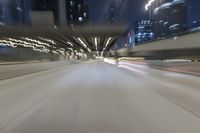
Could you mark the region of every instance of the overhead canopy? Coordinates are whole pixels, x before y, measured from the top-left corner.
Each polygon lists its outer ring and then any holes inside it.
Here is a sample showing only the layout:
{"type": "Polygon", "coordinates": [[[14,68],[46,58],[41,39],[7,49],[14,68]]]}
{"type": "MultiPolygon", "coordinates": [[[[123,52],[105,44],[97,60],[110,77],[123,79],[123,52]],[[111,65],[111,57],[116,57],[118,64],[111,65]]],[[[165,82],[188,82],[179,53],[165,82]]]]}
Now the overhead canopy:
{"type": "Polygon", "coordinates": [[[55,28],[45,27],[30,28],[18,27],[4,27],[0,28],[0,43],[4,43],[5,46],[7,44],[5,43],[13,44],[10,46],[14,46],[16,47],[21,46],[28,47],[31,45],[35,45],[30,47],[34,48],[37,47],[36,49],[38,49],[46,47],[48,52],[52,50],[57,51],[58,49],[68,51],[73,51],[84,52],[103,51],[107,51],[117,40],[124,32],[125,31],[125,27],[117,25],[118,26],[107,26],[103,25],[105,26],[89,26],[73,28],[61,28],[53,27],[55,28]]]}

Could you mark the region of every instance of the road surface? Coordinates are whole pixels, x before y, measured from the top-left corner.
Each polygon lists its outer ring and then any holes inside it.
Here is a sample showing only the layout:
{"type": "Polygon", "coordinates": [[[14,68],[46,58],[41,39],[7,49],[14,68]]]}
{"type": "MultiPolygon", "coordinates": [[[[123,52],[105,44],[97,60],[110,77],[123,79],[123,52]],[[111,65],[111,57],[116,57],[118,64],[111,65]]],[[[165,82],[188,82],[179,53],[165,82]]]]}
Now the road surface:
{"type": "Polygon", "coordinates": [[[0,133],[200,133],[200,78],[196,76],[181,74],[159,70],[137,65],[126,65],[116,66],[103,63],[96,61],[89,61],[83,63],[66,66],[12,78],[0,81],[0,133]]]}

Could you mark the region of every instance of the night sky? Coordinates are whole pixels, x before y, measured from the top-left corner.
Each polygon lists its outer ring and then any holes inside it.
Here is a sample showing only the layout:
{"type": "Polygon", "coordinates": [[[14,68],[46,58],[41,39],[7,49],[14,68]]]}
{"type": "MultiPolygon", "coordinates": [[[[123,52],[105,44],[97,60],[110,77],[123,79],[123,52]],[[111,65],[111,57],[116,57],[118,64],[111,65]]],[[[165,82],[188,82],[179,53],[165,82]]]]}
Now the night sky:
{"type": "MultiPolygon", "coordinates": [[[[90,10],[90,21],[95,24],[100,23],[100,24],[105,22],[105,18],[106,12],[108,8],[109,3],[111,2],[119,4],[119,6],[124,6],[123,10],[122,8],[123,15],[118,18],[123,24],[127,24],[130,25],[134,23],[137,19],[140,19],[145,18],[145,11],[144,7],[145,3],[147,3],[148,0],[85,0],[86,3],[88,3],[90,10]]],[[[189,0],[191,4],[190,5],[190,21],[197,20],[199,20],[200,18],[200,0],[189,0]]],[[[171,1],[173,0],[169,0],[167,1],[171,1]]],[[[117,19],[116,21],[118,21],[117,19]]]]}

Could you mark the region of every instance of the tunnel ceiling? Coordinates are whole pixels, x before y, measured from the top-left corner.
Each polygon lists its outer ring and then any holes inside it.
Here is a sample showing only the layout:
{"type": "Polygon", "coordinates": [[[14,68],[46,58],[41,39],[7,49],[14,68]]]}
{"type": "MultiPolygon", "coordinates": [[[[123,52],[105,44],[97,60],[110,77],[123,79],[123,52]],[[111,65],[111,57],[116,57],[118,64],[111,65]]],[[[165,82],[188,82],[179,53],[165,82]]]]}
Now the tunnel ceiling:
{"type": "Polygon", "coordinates": [[[24,28],[18,27],[6,27],[0,28],[0,38],[1,36],[0,42],[1,44],[8,45],[14,47],[30,47],[38,51],[51,52],[49,51],[58,52],[64,51],[69,52],[74,52],[72,51],[88,53],[97,52],[101,52],[109,50],[110,46],[111,48],[123,33],[124,33],[125,29],[123,26],[89,26],[73,28],[74,29],[68,28],[58,28],[56,27],[52,28],[46,27],[41,27],[24,28]]]}

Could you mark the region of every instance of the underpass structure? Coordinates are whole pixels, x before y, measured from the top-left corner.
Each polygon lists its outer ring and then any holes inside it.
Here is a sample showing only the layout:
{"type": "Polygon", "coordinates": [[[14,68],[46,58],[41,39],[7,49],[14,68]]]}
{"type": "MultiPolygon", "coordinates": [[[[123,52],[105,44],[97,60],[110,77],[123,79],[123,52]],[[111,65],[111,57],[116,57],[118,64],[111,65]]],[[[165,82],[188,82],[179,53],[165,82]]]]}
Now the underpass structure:
{"type": "Polygon", "coordinates": [[[2,47],[21,48],[31,49],[38,52],[50,54],[49,53],[66,56],[79,55],[86,54],[89,56],[93,55],[98,56],[104,56],[107,52],[109,48],[113,46],[118,39],[123,33],[125,28],[122,26],[84,26],[86,27],[66,28],[59,28],[39,27],[29,28],[23,27],[25,28],[19,27],[20,28],[12,27],[5,27],[1,28],[0,35],[0,44],[2,47]]]}
{"type": "Polygon", "coordinates": [[[181,56],[199,56],[199,33],[193,33],[180,36],[152,42],[132,48],[118,50],[109,52],[110,49],[121,36],[124,31],[124,27],[105,27],[97,27],[95,26],[70,29],[44,28],[46,27],[33,29],[27,28],[13,28],[9,27],[0,29],[0,46],[15,49],[24,48],[33,50],[42,53],[47,53],[51,55],[77,55],[85,54],[89,56],[93,55],[100,56],[101,60],[80,60],[82,61],[65,60],[57,62],[44,62],[24,64],[0,65],[0,133],[102,133],[200,133],[200,108],[199,104],[200,100],[200,80],[199,76],[192,74],[185,74],[172,71],[167,71],[163,69],[155,69],[151,65],[162,67],[172,67],[177,69],[179,67],[188,68],[192,65],[196,66],[198,72],[199,63],[190,62],[186,65],[182,64],[164,62],[169,60],[162,60],[181,56]],[[114,57],[112,62],[108,64],[102,61],[102,56],[109,56],[110,54],[114,57]],[[119,60],[118,57],[140,57],[140,61],[119,60]],[[158,60],[145,60],[145,58],[158,59],[158,60]]]}

